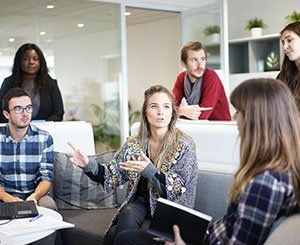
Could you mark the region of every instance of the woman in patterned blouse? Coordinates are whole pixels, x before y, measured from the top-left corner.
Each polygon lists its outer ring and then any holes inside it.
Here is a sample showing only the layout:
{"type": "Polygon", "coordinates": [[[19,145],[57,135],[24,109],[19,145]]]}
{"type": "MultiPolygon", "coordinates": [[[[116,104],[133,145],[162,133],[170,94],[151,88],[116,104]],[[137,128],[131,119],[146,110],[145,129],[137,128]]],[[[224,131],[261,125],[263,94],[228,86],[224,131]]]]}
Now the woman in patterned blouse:
{"type": "MultiPolygon", "coordinates": [[[[110,163],[106,166],[98,164],[94,162],[89,162],[87,156],[70,144],[75,151],[71,160],[75,165],[81,167],[87,174],[91,178],[99,182],[103,185],[105,191],[111,191],[116,187],[124,184],[128,181],[128,189],[126,199],[113,219],[104,239],[104,244],[112,244],[120,242],[126,244],[125,238],[130,240],[135,237],[130,234],[131,231],[140,229],[146,219],[151,219],[156,205],[156,201],[158,197],[162,197],[189,207],[193,207],[196,193],[197,171],[197,165],[195,145],[191,138],[175,127],[177,117],[171,93],[163,86],[157,85],[151,87],[145,91],[145,98],[142,110],[142,114],[141,123],[138,135],[129,138],[115,155],[110,163]]],[[[144,245],[147,241],[151,241],[151,237],[145,236],[145,240],[144,245]]]]}
{"type": "MultiPolygon", "coordinates": [[[[240,165],[228,194],[228,201],[229,205],[225,216],[213,224],[209,229],[208,244],[263,244],[269,235],[274,222],[296,212],[300,202],[300,122],[299,113],[292,95],[288,87],[278,80],[268,79],[253,79],[240,84],[233,92],[231,96],[231,102],[236,109],[234,117],[237,121],[241,140],[240,151],[240,165]]],[[[174,227],[176,245],[184,244],[180,237],[178,227],[174,227]]]]}

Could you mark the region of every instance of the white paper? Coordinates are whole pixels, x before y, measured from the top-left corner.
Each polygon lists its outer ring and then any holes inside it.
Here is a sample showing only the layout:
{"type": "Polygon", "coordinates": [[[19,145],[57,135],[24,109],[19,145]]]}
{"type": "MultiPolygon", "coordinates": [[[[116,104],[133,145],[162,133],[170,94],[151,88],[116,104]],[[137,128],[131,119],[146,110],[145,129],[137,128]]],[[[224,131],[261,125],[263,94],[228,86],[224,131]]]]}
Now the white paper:
{"type": "Polygon", "coordinates": [[[0,226],[0,233],[2,233],[9,236],[17,236],[19,235],[31,233],[44,231],[49,230],[55,230],[74,227],[74,224],[69,223],[59,220],[47,215],[43,215],[43,216],[31,222],[29,222],[30,218],[21,219],[17,219],[10,222],[4,225],[0,226]]]}
{"type": "Polygon", "coordinates": [[[8,245],[15,244],[15,241],[13,237],[12,239],[12,237],[2,233],[0,233],[0,244],[3,245],[8,245]]]}

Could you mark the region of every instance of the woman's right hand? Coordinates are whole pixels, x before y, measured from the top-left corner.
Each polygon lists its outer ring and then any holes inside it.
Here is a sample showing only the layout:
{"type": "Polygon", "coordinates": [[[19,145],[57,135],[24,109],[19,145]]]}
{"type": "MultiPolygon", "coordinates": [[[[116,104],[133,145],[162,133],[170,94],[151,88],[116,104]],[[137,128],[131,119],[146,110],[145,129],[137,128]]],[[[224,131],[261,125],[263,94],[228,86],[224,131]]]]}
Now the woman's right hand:
{"type": "Polygon", "coordinates": [[[82,152],[81,151],[81,150],[74,146],[72,143],[68,142],[66,143],[72,148],[74,152],[70,158],[70,160],[72,163],[72,164],[81,168],[85,167],[88,164],[89,160],[86,154],[82,152]]]}
{"type": "Polygon", "coordinates": [[[186,244],[181,237],[179,227],[176,225],[174,225],[173,228],[174,237],[174,241],[172,242],[165,242],[165,245],[186,245],[186,244]]]}

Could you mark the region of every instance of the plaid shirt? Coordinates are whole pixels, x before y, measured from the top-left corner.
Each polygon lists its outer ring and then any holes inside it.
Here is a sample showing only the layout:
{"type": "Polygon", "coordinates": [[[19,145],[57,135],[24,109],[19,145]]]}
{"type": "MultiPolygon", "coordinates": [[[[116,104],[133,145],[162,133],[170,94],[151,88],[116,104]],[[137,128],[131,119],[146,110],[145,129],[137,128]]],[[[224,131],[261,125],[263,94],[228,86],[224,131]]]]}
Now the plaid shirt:
{"type": "Polygon", "coordinates": [[[51,181],[53,176],[53,138],[45,131],[41,130],[33,125],[30,125],[25,136],[21,141],[17,142],[10,136],[8,125],[0,127],[0,185],[6,192],[14,194],[28,194],[33,193],[36,187],[40,181],[45,180],[51,181]]]}
{"type": "Polygon", "coordinates": [[[244,192],[239,196],[237,204],[231,203],[228,208],[227,213],[224,217],[212,225],[209,230],[209,244],[263,244],[267,238],[274,221],[284,216],[288,216],[296,212],[297,207],[297,203],[295,199],[293,183],[291,174],[282,173],[271,171],[264,171],[253,178],[245,188],[244,192]]]}

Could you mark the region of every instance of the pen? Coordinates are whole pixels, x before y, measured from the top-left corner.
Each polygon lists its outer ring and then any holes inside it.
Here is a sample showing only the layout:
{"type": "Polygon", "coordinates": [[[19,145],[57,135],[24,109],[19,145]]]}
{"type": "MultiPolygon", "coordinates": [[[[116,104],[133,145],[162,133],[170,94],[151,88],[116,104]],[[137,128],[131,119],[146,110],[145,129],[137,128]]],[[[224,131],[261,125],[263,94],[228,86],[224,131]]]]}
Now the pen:
{"type": "Polygon", "coordinates": [[[43,215],[44,214],[40,214],[30,219],[29,222],[32,222],[42,217],[43,215]]]}

